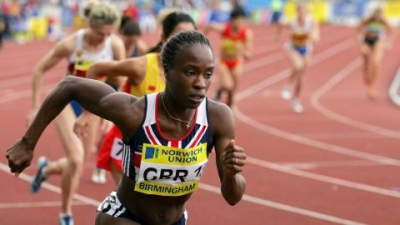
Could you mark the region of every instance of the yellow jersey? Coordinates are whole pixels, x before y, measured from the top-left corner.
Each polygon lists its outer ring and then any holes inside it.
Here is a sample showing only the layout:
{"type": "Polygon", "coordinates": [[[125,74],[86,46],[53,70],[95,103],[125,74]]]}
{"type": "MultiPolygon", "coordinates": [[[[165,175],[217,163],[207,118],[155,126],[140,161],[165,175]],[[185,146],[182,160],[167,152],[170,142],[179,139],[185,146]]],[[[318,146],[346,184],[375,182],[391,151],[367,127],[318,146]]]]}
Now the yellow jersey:
{"type": "Polygon", "coordinates": [[[159,69],[158,62],[158,54],[156,53],[147,53],[146,56],[147,63],[146,64],[146,73],[142,82],[138,85],[131,85],[128,80],[127,82],[124,86],[123,91],[137,97],[141,97],[147,94],[149,94],[155,92],[160,92],[164,90],[165,88],[165,83],[163,79],[161,77],[162,75],[159,69]]]}

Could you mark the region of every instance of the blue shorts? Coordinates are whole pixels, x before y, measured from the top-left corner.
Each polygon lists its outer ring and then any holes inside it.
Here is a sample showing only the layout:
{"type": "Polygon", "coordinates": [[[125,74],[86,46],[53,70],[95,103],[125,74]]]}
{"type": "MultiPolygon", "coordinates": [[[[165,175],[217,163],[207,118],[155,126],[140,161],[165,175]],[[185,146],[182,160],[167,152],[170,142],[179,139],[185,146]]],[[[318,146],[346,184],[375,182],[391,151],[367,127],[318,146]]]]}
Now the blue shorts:
{"type": "Polygon", "coordinates": [[[82,114],[83,110],[81,106],[78,102],[74,101],[71,101],[70,104],[73,109],[74,113],[75,113],[76,117],[78,117],[82,114]]]}
{"type": "MultiPolygon", "coordinates": [[[[122,218],[138,223],[142,225],[150,225],[146,223],[145,223],[137,216],[130,212],[122,205],[117,196],[116,191],[114,191],[108,196],[107,196],[105,200],[98,206],[97,211],[101,212],[116,218],[122,218]]],[[[171,225],[186,225],[187,219],[187,214],[186,210],[185,210],[180,219],[171,225]]]]}
{"type": "MultiPolygon", "coordinates": [[[[78,117],[83,113],[83,109],[82,106],[76,101],[74,100],[70,102],[71,107],[72,107],[76,117],[78,117]]],[[[117,91],[118,89],[118,87],[114,85],[113,84],[106,81],[106,83],[110,85],[113,89],[117,91]]]]}
{"type": "Polygon", "coordinates": [[[310,54],[312,51],[312,47],[311,45],[299,46],[295,46],[289,43],[287,43],[285,47],[288,50],[295,50],[300,56],[304,56],[310,54]]]}

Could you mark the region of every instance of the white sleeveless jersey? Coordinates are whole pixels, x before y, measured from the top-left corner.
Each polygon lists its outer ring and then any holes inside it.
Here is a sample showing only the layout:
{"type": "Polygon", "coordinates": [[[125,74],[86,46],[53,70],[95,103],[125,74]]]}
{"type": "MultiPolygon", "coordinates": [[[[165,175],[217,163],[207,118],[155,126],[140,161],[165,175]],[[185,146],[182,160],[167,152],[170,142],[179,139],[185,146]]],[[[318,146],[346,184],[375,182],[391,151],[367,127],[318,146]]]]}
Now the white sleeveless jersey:
{"type": "Polygon", "coordinates": [[[75,49],[71,55],[68,60],[69,62],[69,67],[68,69],[70,74],[82,77],[86,77],[86,72],[89,68],[92,63],[100,61],[110,60],[114,59],[113,49],[112,48],[111,37],[108,37],[105,39],[103,48],[99,52],[93,53],[89,52],[84,49],[84,39],[85,29],[80,29],[77,33],[75,49]]]}
{"type": "Polygon", "coordinates": [[[310,17],[312,16],[306,16],[304,26],[301,26],[298,21],[298,19],[294,19],[290,24],[290,28],[292,33],[291,40],[292,44],[299,46],[303,45],[307,45],[310,41],[314,23],[312,18],[310,17]]]}

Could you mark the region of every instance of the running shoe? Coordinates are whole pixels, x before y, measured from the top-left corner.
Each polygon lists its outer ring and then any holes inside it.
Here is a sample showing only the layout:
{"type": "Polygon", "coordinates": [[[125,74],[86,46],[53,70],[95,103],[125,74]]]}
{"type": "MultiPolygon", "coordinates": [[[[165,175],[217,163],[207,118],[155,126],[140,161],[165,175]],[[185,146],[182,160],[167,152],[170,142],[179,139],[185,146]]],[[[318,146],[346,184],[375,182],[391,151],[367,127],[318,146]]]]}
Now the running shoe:
{"type": "Polygon", "coordinates": [[[281,97],[286,100],[288,100],[292,97],[291,90],[292,92],[291,88],[292,89],[290,85],[286,85],[281,92],[281,97]]]}
{"type": "Polygon", "coordinates": [[[36,193],[40,190],[41,184],[42,182],[46,180],[46,175],[44,174],[44,170],[45,168],[48,164],[48,160],[43,156],[39,158],[37,164],[37,173],[33,179],[31,183],[31,191],[32,193],[36,193]]]}
{"type": "Polygon", "coordinates": [[[294,112],[299,113],[303,112],[304,110],[304,108],[301,103],[300,100],[296,100],[298,99],[294,100],[293,100],[292,104],[292,108],[294,112]]]}
{"type": "Polygon", "coordinates": [[[60,225],[74,225],[73,217],[71,215],[65,214],[67,215],[60,215],[60,225]]]}
{"type": "Polygon", "coordinates": [[[106,182],[106,177],[105,170],[97,168],[95,168],[92,175],[91,179],[93,183],[98,184],[105,184],[106,182]]]}

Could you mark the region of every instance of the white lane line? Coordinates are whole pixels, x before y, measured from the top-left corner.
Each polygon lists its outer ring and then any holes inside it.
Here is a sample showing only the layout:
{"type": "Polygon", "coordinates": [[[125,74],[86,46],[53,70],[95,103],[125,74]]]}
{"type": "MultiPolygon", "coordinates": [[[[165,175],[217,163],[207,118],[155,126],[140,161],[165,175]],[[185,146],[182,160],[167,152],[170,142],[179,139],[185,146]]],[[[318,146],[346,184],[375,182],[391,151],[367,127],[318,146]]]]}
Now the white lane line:
{"type": "MultiPolygon", "coordinates": [[[[340,224],[353,225],[364,225],[361,223],[336,217],[320,213],[291,206],[267,200],[253,196],[249,195],[244,195],[243,200],[251,203],[269,207],[286,211],[307,216],[322,220],[333,222],[340,224]]],[[[73,198],[87,205],[97,206],[101,203],[96,200],[79,194],[75,194],[73,198]]],[[[212,185],[201,183],[199,188],[213,193],[220,194],[220,188],[212,185]]],[[[42,182],[42,188],[50,191],[56,193],[61,194],[61,189],[58,187],[53,185],[46,182],[42,182]]],[[[19,178],[29,183],[33,177],[21,172],[19,178]]],[[[0,170],[12,175],[9,171],[9,167],[2,163],[0,163],[0,170]]],[[[55,206],[55,204],[51,202],[51,206],[55,206]]],[[[39,207],[39,204],[35,207],[39,207]]],[[[1,203],[0,206],[1,209],[1,203]]]]}
{"type": "Polygon", "coordinates": [[[395,76],[389,88],[388,93],[389,91],[389,96],[392,102],[396,105],[400,107],[400,98],[399,94],[400,80],[400,67],[399,67],[395,76]]]}
{"type": "MultiPolygon", "coordinates": [[[[45,202],[20,202],[4,203],[0,203],[0,209],[8,209],[27,208],[31,209],[34,208],[55,207],[60,207],[61,205],[61,201],[47,201],[45,202]]],[[[74,206],[83,206],[88,205],[88,204],[78,201],[73,201],[72,204],[74,206]]]]}
{"type": "MultiPolygon", "coordinates": [[[[28,89],[30,90],[27,90],[15,92],[13,94],[2,96],[0,98],[0,104],[2,104],[20,99],[21,99],[32,96],[32,90],[28,89]]],[[[55,86],[58,83],[52,83],[42,87],[44,93],[51,91],[55,86]]]]}
{"type": "MultiPolygon", "coordinates": [[[[242,199],[248,202],[276,209],[281,209],[279,210],[285,211],[310,217],[317,219],[345,225],[364,225],[366,224],[362,223],[333,216],[316,212],[314,211],[304,209],[288,205],[271,201],[250,196],[245,194],[242,199]]],[[[201,188],[210,192],[214,192],[215,193],[220,194],[220,188],[213,186],[201,183],[200,184],[200,188],[201,188]]]]}
{"type": "MultiPolygon", "coordinates": [[[[236,98],[237,100],[237,106],[234,111],[237,118],[243,122],[253,127],[266,133],[272,134],[279,137],[299,143],[315,147],[321,149],[341,154],[359,158],[390,165],[400,166],[400,160],[394,159],[387,157],[368,153],[323,142],[307,138],[288,132],[276,128],[259,122],[244,113],[240,110],[239,103],[243,100],[253,95],[282,80],[288,76],[290,69],[286,69],[256,84],[249,87],[237,94],[236,98]]],[[[316,64],[348,48],[353,44],[354,40],[349,40],[341,43],[341,48],[335,46],[318,55],[314,56],[314,59],[311,64],[312,65],[316,64]]]]}
{"type": "Polygon", "coordinates": [[[299,135],[310,138],[315,139],[370,139],[384,139],[388,138],[374,133],[366,132],[368,131],[365,131],[361,132],[325,132],[317,133],[313,132],[307,133],[297,133],[297,135],[299,135]]]}
{"type": "MultiPolygon", "coordinates": [[[[259,82],[256,84],[246,88],[243,90],[237,93],[236,97],[237,101],[239,101],[252,95],[257,92],[261,91],[266,87],[276,83],[288,77],[290,72],[290,68],[288,68],[272,76],[271,76],[264,80],[259,82]]],[[[345,50],[354,45],[354,40],[349,39],[333,46],[317,55],[314,56],[311,65],[314,65],[331,57],[345,50]]],[[[246,64],[244,68],[244,72],[248,72],[252,70],[257,69],[265,65],[261,64],[256,66],[246,64]]]]}
{"type": "Polygon", "coordinates": [[[309,170],[321,168],[329,168],[339,167],[341,168],[346,167],[350,167],[371,166],[382,166],[382,164],[365,160],[353,160],[349,161],[336,161],[316,162],[308,162],[310,163],[304,162],[295,163],[297,162],[284,163],[284,162],[279,163],[280,165],[296,169],[307,170],[309,170]]]}
{"type": "Polygon", "coordinates": [[[322,105],[319,100],[320,98],[354,71],[359,68],[362,63],[361,59],[357,58],[351,62],[345,67],[337,73],[328,81],[324,84],[311,95],[311,105],[319,112],[327,117],[331,119],[356,128],[389,137],[400,139],[400,132],[388,129],[378,126],[359,121],[342,115],[327,108],[322,105]]]}
{"type": "Polygon", "coordinates": [[[341,179],[313,173],[277,164],[277,163],[258,159],[250,156],[247,158],[247,162],[258,166],[277,171],[289,174],[296,176],[314,180],[321,182],[333,184],[338,185],[349,188],[376,194],[396,198],[400,198],[400,192],[398,192],[373,186],[359,183],[345,180],[341,179]]]}
{"type": "MultiPolygon", "coordinates": [[[[371,161],[374,162],[389,165],[400,166],[400,161],[398,160],[383,156],[366,153],[352,149],[334,145],[319,141],[314,140],[290,133],[259,122],[253,119],[242,112],[239,107],[235,107],[235,114],[237,118],[246,124],[260,131],[271,134],[275,136],[320,149],[371,161]]],[[[373,186],[363,184],[316,174],[287,167],[274,163],[255,158],[248,156],[248,163],[254,164],[259,166],[289,174],[315,180],[334,184],[382,195],[398,198],[400,198],[400,193],[373,186]]],[[[289,69],[287,69],[258,83],[247,88],[239,93],[238,92],[237,99],[238,105],[243,100],[255,94],[280,81],[288,76],[289,69]]],[[[343,50],[334,47],[314,57],[312,64],[318,63],[343,50]]],[[[351,47],[345,45],[350,43],[348,42],[342,42],[344,48],[351,47]]]]}
{"type": "MultiPolygon", "coordinates": [[[[89,205],[98,206],[101,202],[96,200],[79,194],[75,194],[73,198],[89,205]]],[[[41,188],[48,190],[55,193],[61,194],[61,188],[59,187],[46,182],[43,182],[41,188]]],[[[33,177],[26,174],[25,173],[21,173],[18,178],[19,178],[29,183],[30,183],[33,177]]],[[[11,174],[9,168],[6,164],[0,163],[0,170],[1,170],[10,175],[12,175],[14,174],[11,174]]]]}

